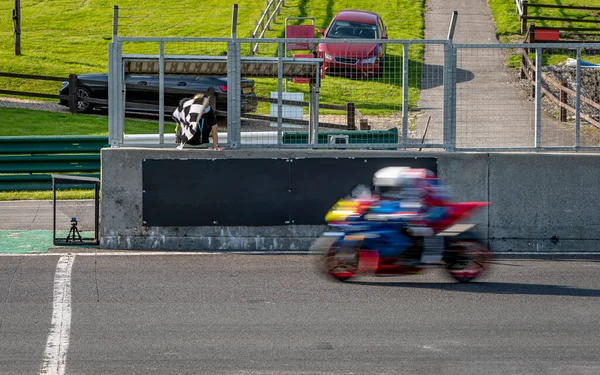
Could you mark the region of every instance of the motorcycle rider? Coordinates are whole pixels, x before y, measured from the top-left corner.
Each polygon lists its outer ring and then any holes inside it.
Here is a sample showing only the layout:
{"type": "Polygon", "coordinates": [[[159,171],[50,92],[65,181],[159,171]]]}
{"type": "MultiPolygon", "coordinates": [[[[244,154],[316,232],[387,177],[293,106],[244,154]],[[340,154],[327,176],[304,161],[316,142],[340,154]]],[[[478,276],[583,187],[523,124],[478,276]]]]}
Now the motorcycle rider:
{"type": "Polygon", "coordinates": [[[374,193],[379,199],[372,204],[368,212],[365,216],[366,220],[386,222],[393,225],[397,225],[401,243],[408,237],[412,246],[398,254],[401,257],[408,258],[413,261],[420,259],[423,250],[422,237],[434,236],[434,231],[430,226],[430,224],[442,219],[447,213],[445,206],[450,200],[450,190],[440,183],[436,175],[429,170],[422,168],[398,167],[387,167],[377,171],[373,177],[374,193]]]}

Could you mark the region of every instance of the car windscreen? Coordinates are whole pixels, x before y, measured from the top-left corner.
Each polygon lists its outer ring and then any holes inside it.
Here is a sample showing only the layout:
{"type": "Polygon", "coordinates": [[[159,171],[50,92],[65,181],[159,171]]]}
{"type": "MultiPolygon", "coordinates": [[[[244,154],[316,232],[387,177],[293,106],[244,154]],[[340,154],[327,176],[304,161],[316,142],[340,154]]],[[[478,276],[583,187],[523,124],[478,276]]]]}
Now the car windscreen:
{"type": "Polygon", "coordinates": [[[372,39],[376,39],[376,25],[356,22],[344,21],[334,21],[328,30],[326,37],[329,38],[351,38],[372,39]]]}

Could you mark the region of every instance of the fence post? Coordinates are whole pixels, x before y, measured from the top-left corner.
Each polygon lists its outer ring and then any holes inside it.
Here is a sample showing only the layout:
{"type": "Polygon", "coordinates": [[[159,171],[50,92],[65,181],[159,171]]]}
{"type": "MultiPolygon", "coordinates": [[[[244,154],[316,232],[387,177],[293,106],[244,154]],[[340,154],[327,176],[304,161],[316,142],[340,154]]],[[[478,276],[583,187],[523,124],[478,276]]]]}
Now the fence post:
{"type": "Polygon", "coordinates": [[[270,0],[266,0],[265,11],[265,16],[264,20],[263,29],[265,29],[268,31],[270,31],[270,22],[268,22],[269,16],[270,0]]]}
{"type": "Polygon", "coordinates": [[[541,121],[542,117],[541,106],[542,78],[542,48],[537,47],[536,50],[536,59],[535,90],[535,115],[534,113],[535,121],[535,139],[534,137],[535,147],[538,148],[541,146],[541,121]]]}
{"type": "Polygon", "coordinates": [[[78,79],[76,74],[70,74],[69,77],[69,100],[68,98],[69,106],[69,111],[74,114],[78,112],[78,108],[77,104],[78,100],[78,79]]]}
{"type": "Polygon", "coordinates": [[[352,102],[348,102],[346,106],[347,112],[347,126],[348,130],[356,130],[355,119],[355,104],[352,102]]]}
{"type": "Polygon", "coordinates": [[[576,130],[575,139],[575,146],[578,147],[580,146],[580,118],[581,112],[580,114],[581,108],[581,52],[582,52],[581,48],[577,48],[577,53],[576,79],[576,86],[575,107],[576,111],[575,116],[575,132],[576,130]]]}
{"type": "MultiPolygon", "coordinates": [[[[250,51],[249,52],[250,56],[253,56],[254,55],[253,46],[253,42],[251,42],[249,43],[250,47],[250,51]]],[[[250,37],[251,39],[254,38],[253,31],[250,31],[250,37]]]]}
{"type": "Polygon", "coordinates": [[[456,80],[457,58],[457,52],[451,41],[447,41],[447,44],[444,45],[444,70],[443,79],[444,105],[443,112],[443,140],[445,151],[454,151],[456,143],[456,114],[455,110],[456,106],[456,80]]]}
{"type": "Polygon", "coordinates": [[[533,69],[532,70],[533,81],[531,88],[531,97],[533,100],[536,96],[536,78],[535,78],[537,74],[537,53],[536,56],[536,60],[532,61],[532,65],[533,69]]]}
{"type": "Polygon", "coordinates": [[[20,23],[21,21],[20,0],[15,0],[15,6],[13,10],[13,14],[12,18],[14,23],[14,56],[21,56],[21,30],[20,23]]]}
{"type": "Polygon", "coordinates": [[[369,124],[368,123],[368,119],[360,119],[359,122],[359,126],[360,130],[369,130],[371,129],[369,124]]]}
{"type": "MultiPolygon", "coordinates": [[[[560,96],[560,102],[566,104],[567,102],[567,93],[563,88],[567,87],[567,80],[563,77],[560,82],[561,83],[560,96]]],[[[567,120],[567,109],[561,105],[560,110],[560,121],[562,122],[566,122],[567,120]]]]}
{"type": "Polygon", "coordinates": [[[227,119],[228,139],[229,147],[232,149],[236,149],[240,147],[241,142],[240,113],[240,99],[241,95],[240,78],[241,61],[240,50],[240,45],[238,41],[232,38],[228,43],[227,66],[228,91],[227,92],[227,119]]]}
{"type": "Polygon", "coordinates": [[[521,34],[523,34],[526,32],[527,28],[527,20],[528,8],[527,10],[528,4],[528,0],[522,0],[522,6],[521,25],[521,34]]]}

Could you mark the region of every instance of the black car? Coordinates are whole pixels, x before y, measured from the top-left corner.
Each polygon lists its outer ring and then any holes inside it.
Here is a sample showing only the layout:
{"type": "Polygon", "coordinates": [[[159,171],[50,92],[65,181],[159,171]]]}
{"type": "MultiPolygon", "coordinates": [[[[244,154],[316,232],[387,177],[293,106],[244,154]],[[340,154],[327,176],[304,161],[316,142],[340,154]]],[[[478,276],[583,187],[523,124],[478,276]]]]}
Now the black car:
{"type": "MultiPolygon", "coordinates": [[[[181,99],[191,97],[198,92],[205,92],[210,86],[215,89],[217,105],[216,103],[217,116],[226,116],[227,106],[227,77],[164,75],[164,100],[165,111],[173,109],[178,106],[181,99]]],[[[125,91],[126,105],[125,110],[132,112],[151,112],[158,113],[159,97],[159,75],[131,75],[125,77],[126,86],[125,91]]],[[[105,73],[79,74],[78,93],[79,98],[108,99],[108,75],[105,73]]],[[[254,81],[249,79],[241,79],[241,112],[253,112],[257,109],[258,101],[254,89],[254,81]]],[[[78,113],[89,113],[94,109],[106,109],[108,105],[87,103],[83,101],[77,101],[78,113]]],[[[60,95],[69,95],[69,83],[65,81],[61,86],[60,95]]],[[[67,99],[60,99],[60,105],[69,106],[67,99]]]]}

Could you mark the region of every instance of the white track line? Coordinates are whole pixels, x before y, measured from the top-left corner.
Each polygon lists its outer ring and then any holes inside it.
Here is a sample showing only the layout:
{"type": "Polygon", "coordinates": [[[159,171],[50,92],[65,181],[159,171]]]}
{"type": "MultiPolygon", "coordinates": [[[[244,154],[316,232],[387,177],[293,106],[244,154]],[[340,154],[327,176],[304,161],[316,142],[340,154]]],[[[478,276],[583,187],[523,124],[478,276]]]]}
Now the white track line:
{"type": "Polygon", "coordinates": [[[75,257],[75,255],[69,254],[61,256],[58,262],[54,278],[53,310],[51,326],[47,341],[43,362],[40,373],[42,375],[61,375],[65,373],[66,365],[66,360],[69,343],[71,320],[71,272],[75,257]]]}
{"type": "Polygon", "coordinates": [[[165,251],[149,251],[145,252],[117,251],[102,251],[92,252],[58,253],[0,253],[0,257],[4,256],[11,257],[61,256],[68,254],[75,254],[79,256],[158,256],[177,255],[196,256],[219,255],[311,255],[311,251],[233,251],[211,252],[187,252],[165,251]]]}
{"type": "MultiPolygon", "coordinates": [[[[92,251],[88,252],[60,253],[0,253],[0,257],[29,257],[52,256],[65,256],[71,254],[81,256],[156,256],[179,255],[195,256],[218,255],[315,255],[310,251],[232,251],[210,252],[188,252],[166,251],[149,251],[143,252],[121,251],[112,251],[102,250],[96,252],[92,251]]],[[[534,255],[545,256],[565,256],[569,255],[578,256],[584,255],[596,257],[600,257],[600,251],[594,252],[493,252],[493,255],[500,256],[510,255],[519,256],[530,256],[534,255]]]]}

